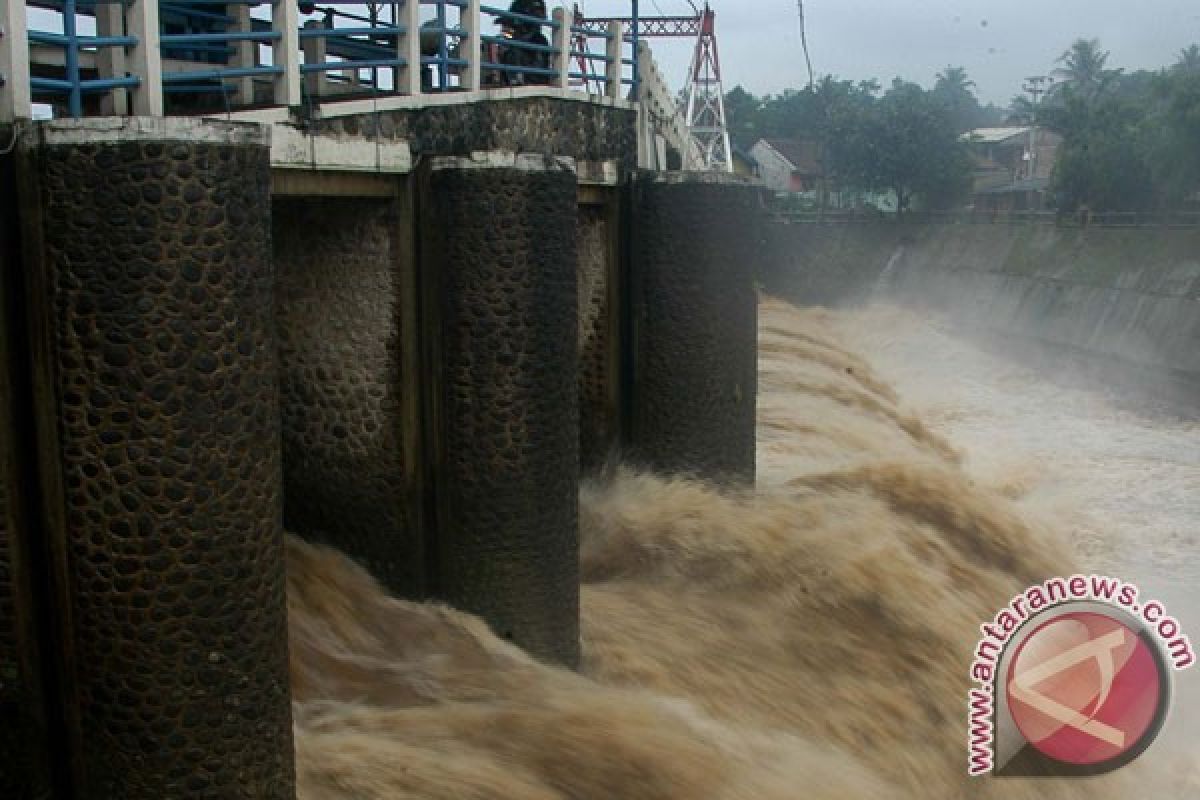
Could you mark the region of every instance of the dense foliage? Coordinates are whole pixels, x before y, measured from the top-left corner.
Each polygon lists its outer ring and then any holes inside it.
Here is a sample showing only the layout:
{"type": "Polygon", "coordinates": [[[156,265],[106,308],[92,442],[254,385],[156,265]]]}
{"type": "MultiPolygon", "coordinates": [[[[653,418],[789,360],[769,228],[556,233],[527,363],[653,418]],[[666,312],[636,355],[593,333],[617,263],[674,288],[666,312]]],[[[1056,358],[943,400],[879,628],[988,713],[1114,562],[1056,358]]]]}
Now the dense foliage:
{"type": "Polygon", "coordinates": [[[1007,110],[979,104],[973,82],[961,67],[947,66],[930,90],[897,78],[885,92],[877,81],[854,82],[826,76],[810,88],[757,98],[739,86],[726,95],[727,115],[735,145],[748,150],[759,138],[794,138],[816,142],[827,190],[850,189],[871,192],[894,192],[900,207],[942,208],[960,203],[969,191],[971,164],[961,133],[977,127],[1006,124],[1036,124],[1063,135],[1051,185],[1055,205],[1067,211],[1086,206],[1095,211],[1177,208],[1200,202],[1200,46],[1183,49],[1174,65],[1156,72],[1143,70],[1129,73],[1109,67],[1110,54],[1095,40],[1079,39],[1059,57],[1050,90],[1037,103],[1020,95],[1007,110]]]}
{"type": "Polygon", "coordinates": [[[726,95],[726,110],[735,144],[746,149],[760,138],[798,138],[816,142],[823,173],[829,178],[831,188],[879,192],[893,191],[902,211],[916,204],[926,207],[943,207],[961,201],[969,189],[970,161],[959,133],[987,120],[987,112],[979,106],[972,84],[961,69],[952,68],[943,73],[933,91],[898,79],[885,91],[874,81],[856,83],[827,76],[807,90],[788,90],[778,95],[759,99],[738,87],[726,95]]]}

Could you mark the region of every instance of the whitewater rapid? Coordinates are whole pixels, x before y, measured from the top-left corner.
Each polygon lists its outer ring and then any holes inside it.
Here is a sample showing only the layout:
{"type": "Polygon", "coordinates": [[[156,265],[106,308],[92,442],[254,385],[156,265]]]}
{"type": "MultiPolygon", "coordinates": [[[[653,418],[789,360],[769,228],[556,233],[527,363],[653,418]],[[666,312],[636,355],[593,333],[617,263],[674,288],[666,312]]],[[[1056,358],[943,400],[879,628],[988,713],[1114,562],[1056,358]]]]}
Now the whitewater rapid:
{"type": "Polygon", "coordinates": [[[802,310],[765,298],[760,320],[759,485],[751,490],[620,469],[587,480],[580,497],[582,667],[577,673],[538,663],[466,614],[388,597],[363,570],[332,550],[289,539],[288,596],[299,793],[302,800],[709,800],[808,800],[986,798],[1018,800],[1199,796],[1195,750],[1173,725],[1174,747],[1156,747],[1131,767],[1089,782],[967,778],[965,698],[977,628],[1014,594],[1047,577],[1093,566],[1187,594],[1192,567],[1187,520],[1195,519],[1187,448],[1174,442],[1193,433],[1186,424],[1114,416],[1087,397],[1067,397],[1015,364],[993,362],[925,319],[884,307],[855,311],[802,310]],[[1128,499],[1131,490],[1167,492],[1159,499],[1128,499]],[[1144,476],[1152,459],[1159,481],[1144,476]],[[1039,408],[1058,403],[1054,418],[1039,408]]]}
{"type": "MultiPolygon", "coordinates": [[[[1200,641],[1200,407],[1191,415],[1130,404],[1125,388],[1075,380],[1069,357],[1063,357],[1063,374],[1056,374],[1043,358],[1033,367],[1023,358],[1024,344],[992,337],[985,345],[960,334],[948,320],[880,302],[864,308],[827,313],[825,319],[832,335],[848,347],[869,355],[873,367],[904,399],[905,406],[960,450],[965,472],[1012,498],[1028,519],[1042,521],[1067,540],[1081,569],[1120,577],[1138,584],[1144,596],[1158,598],[1179,618],[1194,641],[1200,641]]],[[[1177,676],[1177,696],[1170,722],[1159,740],[1195,754],[1200,735],[1200,678],[1192,671],[1177,676]]]]}

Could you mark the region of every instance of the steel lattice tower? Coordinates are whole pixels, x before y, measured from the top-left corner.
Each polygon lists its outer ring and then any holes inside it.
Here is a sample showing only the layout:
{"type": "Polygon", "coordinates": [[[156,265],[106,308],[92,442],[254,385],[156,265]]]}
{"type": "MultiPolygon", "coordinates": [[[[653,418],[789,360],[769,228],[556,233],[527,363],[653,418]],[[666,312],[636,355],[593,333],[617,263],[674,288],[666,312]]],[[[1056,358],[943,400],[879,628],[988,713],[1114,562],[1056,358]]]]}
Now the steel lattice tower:
{"type": "Polygon", "coordinates": [[[686,118],[692,145],[687,156],[689,163],[684,164],[685,169],[705,171],[733,171],[732,153],[724,106],[719,54],[715,34],[715,12],[706,4],[700,18],[700,27],[689,75],[689,81],[686,91],[686,118]]]}
{"type": "Polygon", "coordinates": [[[640,39],[668,37],[677,38],[695,38],[695,49],[687,80],[685,107],[689,141],[683,156],[683,169],[703,171],[733,171],[732,153],[725,114],[719,56],[715,34],[715,12],[707,5],[694,16],[636,16],[636,4],[634,17],[585,18],[577,7],[574,21],[582,34],[603,35],[607,22],[618,21],[626,26],[626,39],[635,42],[640,39]]]}

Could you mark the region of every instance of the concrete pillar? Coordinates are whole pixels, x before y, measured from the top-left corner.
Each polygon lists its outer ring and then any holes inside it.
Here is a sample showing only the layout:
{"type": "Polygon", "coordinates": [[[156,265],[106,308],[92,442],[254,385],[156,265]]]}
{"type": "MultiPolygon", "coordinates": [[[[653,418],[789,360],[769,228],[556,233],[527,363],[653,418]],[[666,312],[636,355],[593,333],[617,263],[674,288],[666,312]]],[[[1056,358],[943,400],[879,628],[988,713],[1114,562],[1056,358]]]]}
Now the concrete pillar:
{"type": "MultiPolygon", "coordinates": [[[[321,99],[330,97],[328,72],[323,70],[306,73],[303,78],[305,90],[309,99],[321,99]]],[[[303,62],[310,65],[325,64],[327,57],[327,39],[323,37],[307,37],[302,40],[303,62]]],[[[304,23],[305,30],[318,30],[326,27],[324,20],[309,20],[304,23]]]]}
{"type": "Polygon", "coordinates": [[[269,252],[269,151],[258,126],[176,119],[110,119],[42,122],[21,144],[18,163],[31,375],[33,462],[20,467],[39,479],[38,528],[49,550],[44,584],[54,613],[60,674],[54,690],[64,732],[54,748],[69,764],[72,796],[83,798],[291,798],[294,792],[282,537],[278,377],[269,252]]]}
{"type": "Polygon", "coordinates": [[[642,173],[633,185],[630,279],[631,325],[631,379],[628,442],[636,460],[657,470],[717,480],[753,481],[755,473],[755,435],[757,300],[753,279],[757,237],[757,190],[726,175],[678,173],[642,173]]]}
{"type": "Polygon", "coordinates": [[[0,79],[0,123],[32,118],[32,109],[27,22],[27,8],[25,2],[5,2],[0,8],[0,79]]]}
{"type": "Polygon", "coordinates": [[[139,86],[132,90],[132,114],[160,117],[164,109],[160,37],[159,3],[152,0],[132,0],[126,14],[127,33],[136,39],[137,43],[125,51],[126,65],[130,72],[141,80],[139,86]]]}
{"type": "Polygon", "coordinates": [[[605,68],[605,95],[611,98],[618,98],[622,96],[623,85],[622,84],[623,66],[622,62],[624,49],[624,28],[622,22],[614,20],[609,23],[607,27],[608,37],[606,41],[605,52],[606,57],[605,68]]]}
{"type": "Polygon", "coordinates": [[[404,29],[397,39],[398,50],[397,57],[404,60],[404,65],[396,70],[396,91],[407,96],[420,94],[421,88],[420,9],[418,0],[405,0],[398,7],[399,15],[398,26],[404,29]]]}
{"type": "Polygon", "coordinates": [[[274,66],[281,68],[282,72],[275,76],[273,97],[276,105],[292,107],[300,105],[302,96],[302,87],[300,65],[301,61],[299,41],[299,11],[297,2],[275,2],[272,7],[271,24],[272,32],[279,34],[272,46],[272,62],[274,66]]]}
{"type": "Polygon", "coordinates": [[[576,259],[576,176],[571,168],[549,158],[493,155],[476,159],[434,158],[422,178],[422,277],[426,362],[432,382],[429,388],[429,460],[434,480],[436,540],[432,559],[438,593],[452,605],[484,616],[495,632],[540,657],[571,665],[578,661],[578,494],[579,454],[576,259]]]}
{"type": "MultiPolygon", "coordinates": [[[[572,60],[570,54],[574,37],[570,29],[574,24],[574,12],[561,7],[553,9],[552,18],[555,24],[552,36],[552,45],[556,51],[551,60],[552,67],[556,72],[552,85],[561,89],[567,89],[570,85],[570,75],[572,60]]],[[[585,74],[584,78],[583,90],[586,91],[587,79],[585,74]]]]}
{"type": "MultiPolygon", "coordinates": [[[[95,22],[97,36],[124,36],[124,4],[116,3],[102,3],[95,6],[95,22]]],[[[127,71],[126,66],[125,47],[101,47],[96,50],[95,60],[98,76],[103,78],[124,77],[127,71]]],[[[128,101],[126,89],[118,88],[100,95],[100,114],[105,115],[123,115],[128,113],[128,101]]],[[[248,8],[242,4],[241,8],[248,8]]]]}
{"type": "Polygon", "coordinates": [[[461,40],[460,57],[468,62],[460,77],[460,88],[470,91],[479,90],[482,86],[482,41],[484,20],[481,15],[480,0],[467,0],[467,6],[461,11],[460,28],[467,30],[467,35],[461,40]]]}

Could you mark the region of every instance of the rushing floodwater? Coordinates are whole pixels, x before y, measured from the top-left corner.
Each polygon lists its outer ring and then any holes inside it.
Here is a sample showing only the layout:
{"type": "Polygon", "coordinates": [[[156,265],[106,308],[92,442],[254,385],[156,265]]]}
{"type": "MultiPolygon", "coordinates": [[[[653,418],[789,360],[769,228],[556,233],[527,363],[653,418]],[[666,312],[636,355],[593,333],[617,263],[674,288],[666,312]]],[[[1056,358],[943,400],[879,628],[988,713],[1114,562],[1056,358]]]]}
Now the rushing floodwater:
{"type": "MultiPolygon", "coordinates": [[[[869,356],[872,365],[904,398],[905,406],[962,451],[966,472],[1012,497],[1031,519],[1042,519],[1071,542],[1080,567],[1138,582],[1145,596],[1161,598],[1196,643],[1200,643],[1200,423],[1200,408],[1192,419],[1155,413],[1137,414],[1097,390],[1083,389],[999,354],[1004,344],[993,341],[986,350],[961,338],[940,320],[884,304],[829,315],[830,329],[843,343],[869,356]]],[[[1178,746],[1186,743],[1194,754],[1200,726],[1200,681],[1194,671],[1181,675],[1172,720],[1162,738],[1178,746]]]]}
{"type": "Polygon", "coordinates": [[[1163,595],[1187,626],[1192,602],[1197,434],[1193,426],[1117,413],[1093,396],[1060,390],[1013,364],[978,352],[920,318],[897,310],[801,311],[771,300],[763,303],[760,335],[759,488],[750,491],[623,471],[586,483],[580,498],[583,664],[578,674],[536,663],[465,614],[387,597],[363,571],[333,551],[289,540],[289,614],[299,787],[302,800],[816,800],[965,798],[1087,800],[1200,796],[1189,708],[1177,707],[1169,738],[1129,768],[1093,781],[971,780],[966,777],[965,708],[968,666],[980,624],[1026,585],[1085,567],[1120,573],[1163,595]]]}
{"type": "Polygon", "coordinates": [[[1194,420],[1139,415],[1113,405],[1100,393],[1061,385],[1045,374],[962,341],[936,320],[884,305],[830,316],[831,328],[844,343],[867,355],[878,373],[895,387],[905,406],[962,451],[967,472],[1015,497],[1020,506],[1053,522],[1074,543],[1084,568],[1117,570],[1151,590],[1189,601],[1189,611],[1200,612],[1200,425],[1194,420]]]}

